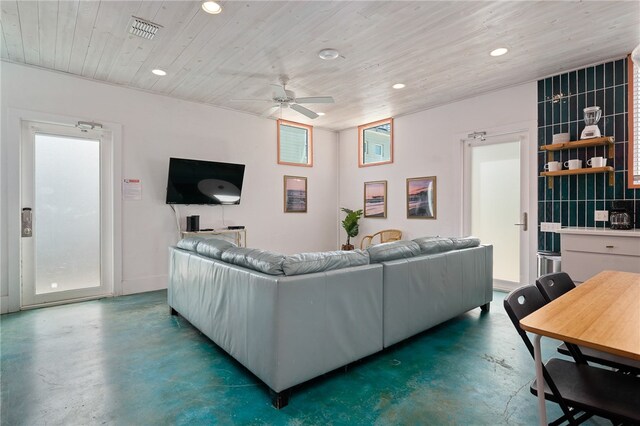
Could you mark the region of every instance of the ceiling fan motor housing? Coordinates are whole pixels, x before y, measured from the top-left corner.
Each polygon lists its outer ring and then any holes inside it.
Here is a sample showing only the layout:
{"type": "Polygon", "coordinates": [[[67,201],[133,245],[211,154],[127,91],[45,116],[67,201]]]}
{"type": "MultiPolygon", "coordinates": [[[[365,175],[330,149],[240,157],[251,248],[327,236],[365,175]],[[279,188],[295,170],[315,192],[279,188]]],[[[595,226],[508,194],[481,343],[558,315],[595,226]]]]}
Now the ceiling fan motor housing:
{"type": "Polygon", "coordinates": [[[295,95],[293,91],[289,90],[285,90],[285,92],[287,96],[285,97],[280,97],[276,95],[273,99],[278,102],[283,103],[287,103],[294,102],[295,100],[295,95]]]}

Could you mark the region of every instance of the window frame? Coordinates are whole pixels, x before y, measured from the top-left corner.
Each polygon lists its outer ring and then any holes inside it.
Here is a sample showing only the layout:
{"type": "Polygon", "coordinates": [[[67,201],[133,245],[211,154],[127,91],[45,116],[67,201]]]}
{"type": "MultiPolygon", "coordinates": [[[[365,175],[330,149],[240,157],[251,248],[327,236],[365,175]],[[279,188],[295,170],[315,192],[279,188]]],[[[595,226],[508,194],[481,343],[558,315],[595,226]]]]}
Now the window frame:
{"type": "Polygon", "coordinates": [[[285,165],[303,167],[313,167],[313,126],[282,119],[277,119],[277,163],[281,165],[285,165]],[[281,145],[280,141],[281,129],[281,125],[300,128],[307,131],[307,157],[308,163],[299,163],[283,161],[281,159],[281,145]]]}
{"type": "Polygon", "coordinates": [[[394,163],[394,132],[393,117],[388,118],[358,126],[358,167],[365,167],[376,166],[394,163]],[[389,124],[390,128],[390,158],[388,161],[384,161],[368,163],[364,163],[364,130],[382,125],[383,124],[389,124]]]}
{"type": "MultiPolygon", "coordinates": [[[[640,183],[636,184],[634,182],[634,165],[636,158],[634,158],[635,144],[637,141],[633,139],[639,135],[634,135],[634,69],[635,65],[630,54],[627,57],[627,73],[628,95],[627,103],[628,125],[628,139],[627,137],[628,147],[627,184],[627,189],[636,189],[640,188],[640,183]]],[[[640,99],[636,99],[635,102],[640,102],[640,99]]],[[[640,162],[640,158],[636,160],[640,162]]]]}

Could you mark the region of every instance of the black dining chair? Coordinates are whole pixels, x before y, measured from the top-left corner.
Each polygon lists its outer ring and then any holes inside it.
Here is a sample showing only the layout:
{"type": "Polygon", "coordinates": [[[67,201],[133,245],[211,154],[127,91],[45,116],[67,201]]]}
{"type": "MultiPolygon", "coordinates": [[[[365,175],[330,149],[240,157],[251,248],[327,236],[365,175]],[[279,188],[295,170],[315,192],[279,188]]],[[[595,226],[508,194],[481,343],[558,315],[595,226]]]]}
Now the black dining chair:
{"type": "MultiPolygon", "coordinates": [[[[640,361],[638,361],[583,346],[578,347],[585,361],[610,367],[623,372],[636,375],[640,375],[640,361]]],[[[536,280],[536,285],[542,295],[547,302],[554,300],[576,287],[574,282],[566,272],[557,272],[544,275],[540,277],[536,280]]],[[[557,347],[557,351],[563,354],[571,356],[570,348],[564,343],[557,347]]]]}
{"type": "MultiPolygon", "coordinates": [[[[614,422],[640,423],[640,391],[640,378],[628,375],[624,375],[608,370],[557,358],[551,358],[543,366],[543,375],[545,379],[544,394],[545,399],[559,404],[564,415],[549,424],[558,425],[566,421],[572,425],[580,424],[594,415],[608,419],[614,422]]],[[[534,357],[533,345],[526,331],[521,328],[520,320],[542,307],[547,303],[536,286],[524,286],[513,291],[504,299],[504,307],[509,317],[532,357],[534,357]]],[[[530,387],[531,393],[537,395],[537,384],[535,380],[530,387]]]]}

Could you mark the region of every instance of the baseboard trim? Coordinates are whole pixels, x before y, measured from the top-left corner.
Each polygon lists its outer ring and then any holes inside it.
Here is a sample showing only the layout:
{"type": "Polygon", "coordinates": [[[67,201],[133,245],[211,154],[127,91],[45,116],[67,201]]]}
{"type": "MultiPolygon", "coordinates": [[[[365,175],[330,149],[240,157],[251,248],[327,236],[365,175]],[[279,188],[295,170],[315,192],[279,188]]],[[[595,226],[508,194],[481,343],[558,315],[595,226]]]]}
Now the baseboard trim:
{"type": "Polygon", "coordinates": [[[122,281],[122,291],[121,295],[126,295],[146,292],[165,289],[167,288],[168,275],[159,275],[157,276],[153,276],[122,281]]]}

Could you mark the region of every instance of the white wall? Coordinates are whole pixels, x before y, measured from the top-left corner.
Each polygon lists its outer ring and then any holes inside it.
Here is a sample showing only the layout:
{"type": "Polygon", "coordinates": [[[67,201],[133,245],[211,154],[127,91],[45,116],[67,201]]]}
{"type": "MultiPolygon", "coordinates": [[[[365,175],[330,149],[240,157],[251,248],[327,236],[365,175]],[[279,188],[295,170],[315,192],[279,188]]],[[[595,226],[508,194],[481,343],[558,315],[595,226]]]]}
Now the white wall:
{"type": "MultiPolygon", "coordinates": [[[[276,148],[276,121],[250,115],[95,82],[72,76],[24,66],[2,62],[1,86],[2,142],[0,153],[0,235],[1,295],[6,306],[6,296],[11,293],[14,299],[19,288],[15,278],[8,276],[7,259],[13,258],[7,252],[19,250],[19,241],[9,241],[17,224],[6,218],[22,207],[10,201],[18,189],[17,175],[18,167],[12,160],[18,158],[18,142],[10,139],[19,124],[6,118],[19,110],[20,118],[31,119],[45,113],[65,117],[69,123],[81,120],[116,123],[122,126],[122,153],[114,162],[121,168],[121,177],[142,179],[143,201],[122,201],[122,294],[166,288],[167,260],[167,247],[178,239],[173,211],[165,203],[168,161],[169,156],[247,164],[241,205],[224,207],[225,225],[246,225],[249,246],[289,253],[304,251],[333,250],[338,244],[335,229],[338,218],[337,205],[337,157],[336,136],[334,132],[314,129],[314,168],[277,165],[276,148]],[[283,214],[283,179],[284,175],[308,176],[308,214],[283,214]]],[[[182,214],[201,214],[200,227],[222,227],[222,207],[195,206],[180,208],[182,214]]]]}
{"type": "MultiPolygon", "coordinates": [[[[388,213],[386,219],[368,218],[361,220],[360,233],[356,240],[358,245],[362,236],[390,228],[402,230],[404,240],[429,235],[454,236],[462,235],[462,219],[463,212],[462,181],[463,163],[461,138],[474,131],[487,131],[491,133],[524,129],[528,135],[529,153],[529,175],[533,188],[529,195],[530,203],[529,218],[537,218],[535,179],[537,171],[536,149],[537,138],[536,83],[528,83],[400,117],[394,119],[394,163],[386,165],[358,168],[358,146],[357,128],[347,129],[339,133],[339,206],[355,209],[363,208],[363,184],[367,181],[388,180],[388,213]],[[406,219],[406,178],[437,175],[437,220],[406,219]]],[[[536,235],[534,226],[529,239],[530,252],[529,278],[535,278],[536,235]]],[[[340,239],[346,239],[343,232],[340,239]]]]}

